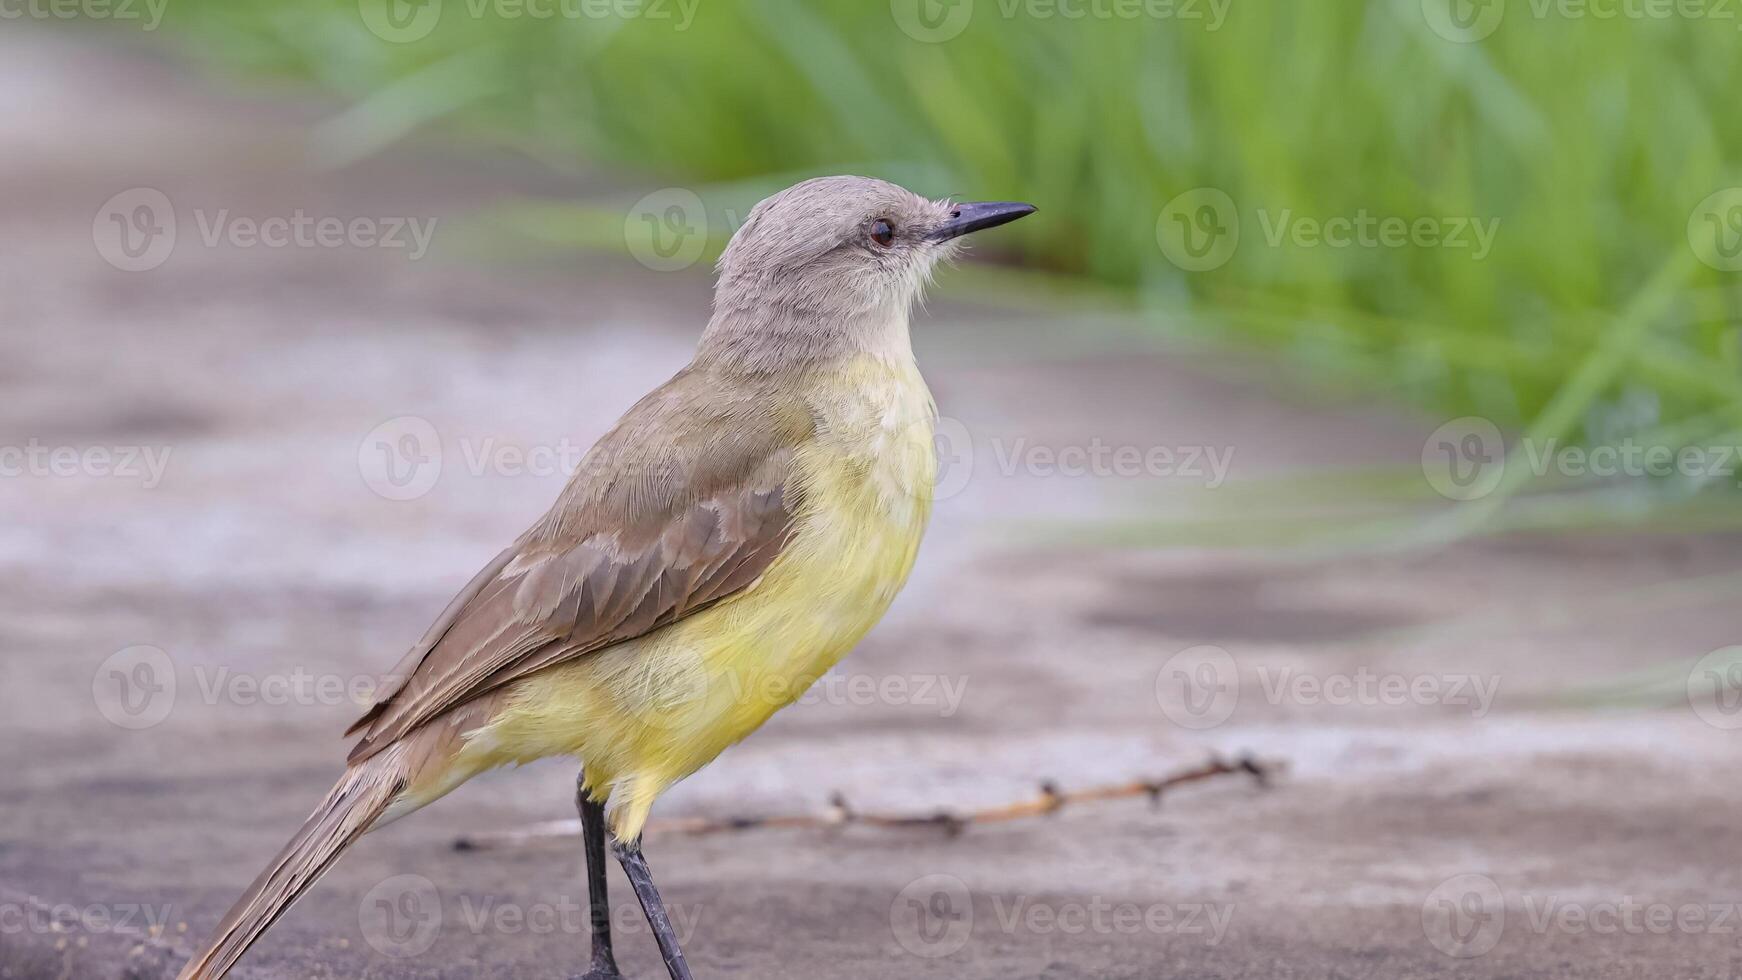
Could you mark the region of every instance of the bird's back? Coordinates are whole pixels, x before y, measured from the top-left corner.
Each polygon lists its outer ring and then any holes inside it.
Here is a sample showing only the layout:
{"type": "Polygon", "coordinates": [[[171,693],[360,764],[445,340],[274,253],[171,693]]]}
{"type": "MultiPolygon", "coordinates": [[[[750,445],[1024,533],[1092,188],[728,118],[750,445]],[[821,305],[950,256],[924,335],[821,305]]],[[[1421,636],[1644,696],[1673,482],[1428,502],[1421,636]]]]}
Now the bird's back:
{"type": "Polygon", "coordinates": [[[816,422],[813,434],[795,447],[791,478],[801,499],[790,540],[758,580],[726,600],[668,626],[518,681],[489,727],[475,735],[459,766],[468,776],[479,769],[555,754],[574,754],[583,760],[590,781],[611,795],[615,832],[633,839],[654,799],[670,785],[697,770],[801,695],[879,620],[911,571],[929,513],[936,463],[931,398],[913,363],[865,358],[817,369],[826,372],[799,385],[816,422]]]}

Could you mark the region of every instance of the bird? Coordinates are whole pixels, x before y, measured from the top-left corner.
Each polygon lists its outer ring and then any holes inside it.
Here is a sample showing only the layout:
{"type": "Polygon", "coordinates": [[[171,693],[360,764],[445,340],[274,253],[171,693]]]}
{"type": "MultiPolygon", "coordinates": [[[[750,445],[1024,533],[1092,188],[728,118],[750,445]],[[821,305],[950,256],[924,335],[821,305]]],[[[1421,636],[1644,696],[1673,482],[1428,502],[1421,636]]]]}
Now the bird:
{"type": "Polygon", "coordinates": [[[829,175],[797,183],[759,202],[732,235],[718,261],[712,312],[689,363],[638,402],[587,452],[549,510],[474,576],[392,671],[348,736],[355,736],[343,775],[282,850],[250,885],[179,975],[180,980],[217,979],[362,836],[428,805],[480,772],[552,756],[578,759],[577,793],[589,885],[591,958],[584,980],[618,980],[606,895],[606,839],[641,904],[672,980],[692,978],[640,844],[642,830],[659,795],[747,736],[837,663],[882,616],[910,575],[929,516],[936,473],[935,404],[915,361],[910,316],[937,264],[955,255],[964,236],[1035,212],[1030,203],[933,200],[881,179],[829,175]]]}

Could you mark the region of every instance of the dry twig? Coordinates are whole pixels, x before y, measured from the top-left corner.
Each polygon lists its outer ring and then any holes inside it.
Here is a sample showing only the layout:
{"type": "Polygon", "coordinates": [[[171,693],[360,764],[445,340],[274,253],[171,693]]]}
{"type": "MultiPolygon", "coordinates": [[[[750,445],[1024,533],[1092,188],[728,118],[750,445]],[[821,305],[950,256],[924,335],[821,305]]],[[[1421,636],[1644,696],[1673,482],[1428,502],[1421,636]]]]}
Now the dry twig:
{"type": "MultiPolygon", "coordinates": [[[[964,813],[942,810],[927,814],[888,814],[856,811],[840,793],[832,794],[828,809],[820,814],[721,818],[678,818],[650,821],[645,833],[655,836],[669,834],[702,835],[758,829],[801,828],[828,828],[856,824],[885,828],[937,827],[953,837],[972,825],[1004,822],[1053,814],[1068,805],[1147,796],[1156,807],[1167,790],[1222,775],[1249,774],[1261,788],[1285,767],[1279,762],[1262,762],[1247,754],[1231,762],[1215,756],[1203,765],[1158,779],[1066,792],[1050,781],[1042,783],[1035,799],[964,813]]],[[[457,850],[475,850],[517,846],[547,839],[578,836],[582,830],[578,818],[546,822],[523,829],[466,836],[453,842],[457,850]]]]}

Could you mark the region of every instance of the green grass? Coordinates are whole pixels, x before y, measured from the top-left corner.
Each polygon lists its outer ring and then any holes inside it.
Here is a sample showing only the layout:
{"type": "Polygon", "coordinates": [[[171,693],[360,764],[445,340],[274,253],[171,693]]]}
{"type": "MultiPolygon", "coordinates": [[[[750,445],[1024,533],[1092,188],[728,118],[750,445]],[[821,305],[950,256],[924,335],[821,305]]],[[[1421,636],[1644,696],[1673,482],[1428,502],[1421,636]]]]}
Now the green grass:
{"type": "Polygon", "coordinates": [[[1421,0],[1230,4],[1217,30],[1201,20],[1040,18],[1006,0],[977,0],[966,29],[941,44],[904,35],[887,1],[701,0],[686,30],[673,19],[472,17],[470,0],[447,0],[439,25],[424,39],[390,45],[367,31],[356,0],[176,0],[164,27],[227,66],[311,80],[354,105],[323,129],[322,154],[342,164],[429,124],[459,122],[562,162],[614,168],[635,192],[546,217],[574,221],[581,239],[610,240],[629,201],[666,183],[696,187],[721,218],[796,176],[827,172],[876,173],[933,194],[1034,200],[1041,213],[998,234],[997,245],[1036,269],[1097,280],[1158,317],[1192,311],[1192,321],[1275,350],[1310,375],[1388,386],[1443,414],[1483,414],[1505,428],[1602,442],[1641,432],[1691,443],[1727,435],[1742,425],[1738,273],[1714,270],[1694,255],[1688,228],[1700,201],[1741,181],[1742,23],[1724,18],[1568,19],[1541,0],[1512,0],[1497,31],[1477,43],[1452,43],[1430,29],[1421,0]],[[1490,253],[1428,245],[1334,247],[1266,237],[1284,214],[1317,219],[1359,215],[1498,222],[1490,253]],[[1222,190],[1237,209],[1241,243],[1224,265],[1203,271],[1182,270],[1158,245],[1158,217],[1180,193],[1203,186],[1222,190]]]}

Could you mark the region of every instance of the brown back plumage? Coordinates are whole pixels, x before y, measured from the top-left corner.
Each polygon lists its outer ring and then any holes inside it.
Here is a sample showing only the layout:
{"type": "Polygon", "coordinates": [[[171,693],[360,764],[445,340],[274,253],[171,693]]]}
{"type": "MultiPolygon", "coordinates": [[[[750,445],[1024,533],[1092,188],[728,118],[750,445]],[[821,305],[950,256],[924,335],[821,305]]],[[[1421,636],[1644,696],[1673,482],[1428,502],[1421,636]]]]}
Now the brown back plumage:
{"type": "Polygon", "coordinates": [[[539,670],[643,634],[726,598],[757,579],[780,552],[792,527],[800,490],[788,481],[793,448],[810,435],[811,416],[787,394],[759,384],[711,384],[705,368],[690,367],[642,400],[591,450],[557,504],[543,519],[479,573],[393,673],[374,705],[349,731],[364,732],[349,759],[359,763],[440,713],[539,670]]]}

